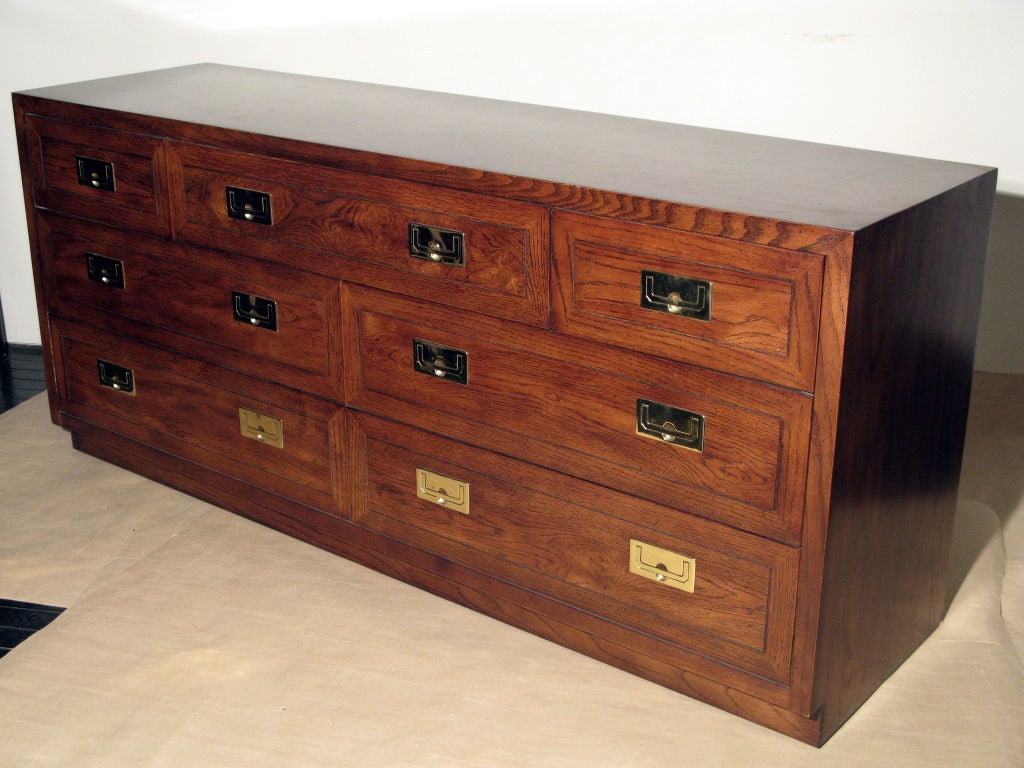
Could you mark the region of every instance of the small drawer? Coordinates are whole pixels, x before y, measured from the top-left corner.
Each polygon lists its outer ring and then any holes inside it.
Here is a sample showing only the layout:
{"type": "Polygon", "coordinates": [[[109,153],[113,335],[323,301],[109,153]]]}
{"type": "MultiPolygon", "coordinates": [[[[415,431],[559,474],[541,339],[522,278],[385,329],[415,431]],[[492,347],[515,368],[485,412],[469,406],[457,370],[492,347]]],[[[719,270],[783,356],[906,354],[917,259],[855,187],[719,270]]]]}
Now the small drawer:
{"type": "Polygon", "coordinates": [[[333,484],[338,475],[331,465],[338,451],[332,446],[339,429],[332,411],[314,398],[256,382],[179,355],[138,345],[122,338],[104,336],[101,332],[57,320],[53,322],[58,340],[55,351],[62,411],[72,416],[300,502],[334,512],[340,509],[333,484]]]}
{"type": "Polygon", "coordinates": [[[26,119],[26,140],[34,202],[36,206],[164,235],[169,234],[169,219],[163,164],[163,143],[157,138],[86,126],[29,115],[26,119]]]}
{"type": "Polygon", "coordinates": [[[337,281],[244,258],[178,246],[163,240],[149,239],[104,227],[50,216],[43,219],[41,243],[51,297],[50,311],[85,319],[81,306],[135,321],[126,332],[249,374],[338,399],[341,391],[340,352],[331,338],[340,321],[340,291],[337,281]]]}
{"type": "Polygon", "coordinates": [[[731,683],[760,692],[765,679],[785,685],[789,679],[799,550],[661,507],[507,457],[367,415],[357,416],[359,450],[352,473],[357,482],[353,519],[367,527],[578,609],[572,620],[589,632],[606,621],[617,625],[617,641],[685,668],[707,671],[708,663],[733,667],[731,683]]]}
{"type": "Polygon", "coordinates": [[[820,256],[558,210],[553,221],[555,280],[554,324],[564,332],[684,362],[808,391],[813,388],[824,259],[820,256]]]}
{"type": "Polygon", "coordinates": [[[226,247],[264,258],[299,262],[312,271],[536,325],[548,324],[548,217],[544,207],[299,163],[177,143],[170,152],[174,194],[181,197],[175,229],[177,236],[217,247],[226,247]]]}
{"type": "Polygon", "coordinates": [[[623,354],[610,355],[599,346],[586,365],[560,357],[567,339],[548,332],[534,331],[367,289],[349,288],[344,296],[346,399],[356,407],[564,471],[613,488],[789,542],[799,541],[809,434],[810,397],[797,392],[683,368],[650,368],[650,380],[623,354]],[[440,366],[422,365],[423,346],[444,351],[440,366]]]}

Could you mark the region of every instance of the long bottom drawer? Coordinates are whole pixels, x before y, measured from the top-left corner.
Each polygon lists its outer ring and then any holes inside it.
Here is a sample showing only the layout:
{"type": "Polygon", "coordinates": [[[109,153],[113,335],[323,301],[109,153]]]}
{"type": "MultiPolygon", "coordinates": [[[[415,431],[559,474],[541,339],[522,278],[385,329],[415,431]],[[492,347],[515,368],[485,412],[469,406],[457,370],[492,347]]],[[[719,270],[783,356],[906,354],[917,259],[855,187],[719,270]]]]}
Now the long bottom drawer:
{"type": "Polygon", "coordinates": [[[578,628],[598,634],[613,632],[615,641],[698,674],[704,674],[773,701],[785,702],[791,660],[798,550],[522,462],[372,416],[359,414],[352,420],[357,433],[352,449],[353,519],[360,525],[552,598],[575,609],[578,628]]]}

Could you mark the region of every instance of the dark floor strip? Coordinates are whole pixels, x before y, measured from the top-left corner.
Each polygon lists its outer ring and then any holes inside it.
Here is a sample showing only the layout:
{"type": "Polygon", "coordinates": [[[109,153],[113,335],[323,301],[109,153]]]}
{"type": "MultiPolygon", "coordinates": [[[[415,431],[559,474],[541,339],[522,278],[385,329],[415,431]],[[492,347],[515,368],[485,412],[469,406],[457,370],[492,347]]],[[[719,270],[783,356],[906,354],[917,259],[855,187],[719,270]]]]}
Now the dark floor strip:
{"type": "Polygon", "coordinates": [[[64,608],[59,607],[11,600],[0,598],[0,659],[16,646],[41,629],[47,626],[63,612],[64,608]]]}
{"type": "Polygon", "coordinates": [[[43,370],[41,347],[32,345],[10,344],[7,355],[0,359],[0,412],[10,409],[45,389],[45,376],[43,370]]]}

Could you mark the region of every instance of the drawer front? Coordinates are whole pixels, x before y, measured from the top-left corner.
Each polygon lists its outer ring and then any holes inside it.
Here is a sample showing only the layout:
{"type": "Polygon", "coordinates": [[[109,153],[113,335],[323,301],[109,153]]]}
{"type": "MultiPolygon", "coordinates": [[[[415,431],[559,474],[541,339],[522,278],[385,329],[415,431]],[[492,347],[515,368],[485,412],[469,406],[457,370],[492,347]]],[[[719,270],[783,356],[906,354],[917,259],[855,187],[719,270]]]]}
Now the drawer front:
{"type": "Polygon", "coordinates": [[[178,246],[163,240],[148,239],[113,229],[47,216],[41,240],[49,278],[50,310],[69,316],[80,316],[83,305],[145,324],[134,324],[128,331],[149,341],[157,334],[161,344],[257,376],[340,400],[340,355],[335,336],[340,323],[340,287],[336,281],[243,258],[178,246]],[[175,334],[157,332],[155,327],[175,334]]]}
{"type": "Polygon", "coordinates": [[[163,234],[169,233],[169,218],[165,180],[163,142],[157,138],[80,125],[36,116],[27,116],[25,136],[35,205],[123,226],[163,234]]]}
{"type": "Polygon", "coordinates": [[[553,220],[556,268],[555,326],[565,332],[659,356],[809,391],[813,388],[823,271],[823,257],[650,226],[558,211],[553,220]]]}
{"type": "Polygon", "coordinates": [[[173,145],[175,189],[183,197],[176,229],[180,236],[220,247],[231,243],[239,251],[274,259],[285,259],[280,244],[313,250],[294,257],[325,275],[376,284],[389,289],[532,324],[548,324],[547,211],[543,207],[256,156],[179,144],[173,145]]]}
{"type": "MultiPolygon", "coordinates": [[[[346,348],[354,354],[346,361],[352,405],[498,450],[640,496],[793,542],[800,527],[809,425],[809,397],[758,385],[732,400],[729,390],[694,378],[675,381],[645,381],[616,373],[616,357],[596,358],[588,368],[530,350],[547,340],[519,333],[514,325],[491,323],[438,307],[372,291],[350,290],[345,297],[346,348]],[[691,430],[699,431],[699,441],[686,438],[691,430]]],[[[567,339],[554,337],[545,352],[554,353],[567,339]]]]}
{"type": "MultiPolygon", "coordinates": [[[[357,495],[354,519],[365,526],[568,604],[585,612],[576,619],[587,629],[595,616],[629,630],[620,641],[687,667],[706,665],[709,658],[781,684],[788,682],[799,551],[594,486],[496,454],[366,415],[359,417],[361,465],[354,471],[366,493],[357,495]],[[465,504],[452,503],[460,495],[465,504]]],[[[760,688],[760,682],[740,677],[732,682],[760,688]]]]}
{"type": "Polygon", "coordinates": [[[334,443],[340,440],[336,419],[308,397],[282,390],[273,392],[280,400],[266,400],[267,389],[251,391],[243,377],[213,370],[211,366],[79,327],[72,328],[55,320],[58,342],[56,351],[62,411],[86,421],[289,498],[333,512],[340,511],[334,486],[338,474],[333,467],[334,443]],[[305,405],[320,412],[310,416],[300,409],[305,405]]]}

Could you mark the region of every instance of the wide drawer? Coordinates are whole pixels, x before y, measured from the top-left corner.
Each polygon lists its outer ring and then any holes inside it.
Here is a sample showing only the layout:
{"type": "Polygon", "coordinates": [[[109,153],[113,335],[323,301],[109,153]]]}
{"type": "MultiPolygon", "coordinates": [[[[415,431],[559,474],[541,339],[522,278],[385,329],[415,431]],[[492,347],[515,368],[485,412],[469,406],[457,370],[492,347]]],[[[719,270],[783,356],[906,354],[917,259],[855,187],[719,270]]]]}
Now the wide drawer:
{"type": "Polygon", "coordinates": [[[557,210],[553,220],[555,278],[554,325],[565,332],[656,355],[808,391],[813,389],[823,272],[822,256],[557,210]]]}
{"type": "Polygon", "coordinates": [[[281,495],[330,512],[339,512],[338,442],[341,438],[340,409],[317,399],[247,379],[199,361],[147,347],[54,319],[55,349],[62,412],[281,495]]]}
{"type": "Polygon", "coordinates": [[[589,632],[616,633],[615,641],[687,668],[707,672],[709,661],[741,669],[745,674],[726,673],[730,684],[763,693],[763,680],[751,679],[751,675],[786,684],[789,674],[799,551],[486,451],[363,414],[356,419],[359,433],[353,518],[357,523],[580,609],[572,621],[589,632]]]}
{"type": "Polygon", "coordinates": [[[121,132],[30,115],[26,119],[25,141],[34,202],[36,206],[60,211],[136,229],[165,234],[169,233],[169,216],[164,173],[163,142],[159,138],[121,132]]]}
{"type": "Polygon", "coordinates": [[[658,366],[595,346],[585,365],[563,358],[568,339],[549,332],[536,331],[376,291],[350,287],[344,295],[346,400],[356,407],[546,465],[648,499],[794,543],[800,536],[811,399],[803,394],[680,367],[658,366]]]}
{"type": "Polygon", "coordinates": [[[544,207],[270,158],[184,144],[171,144],[173,193],[181,197],[174,229],[179,237],[276,260],[298,263],[325,275],[377,285],[388,289],[531,324],[547,325],[549,312],[548,217],[544,207]],[[311,249],[303,253],[282,251],[281,245],[311,249]]]}
{"type": "Polygon", "coordinates": [[[145,238],[113,229],[55,217],[45,217],[40,236],[51,312],[81,318],[83,306],[137,321],[127,329],[133,336],[216,362],[248,374],[337,399],[341,398],[340,353],[335,335],[340,322],[340,288],[337,281],[233,255],[179,246],[167,241],[145,238]]]}

